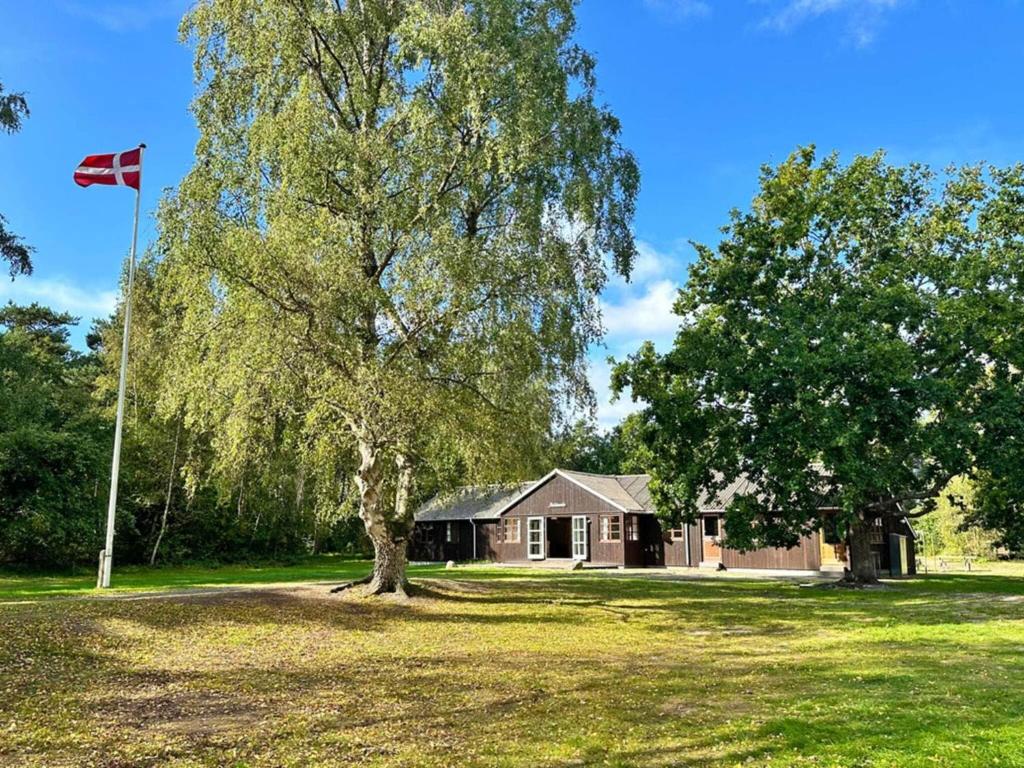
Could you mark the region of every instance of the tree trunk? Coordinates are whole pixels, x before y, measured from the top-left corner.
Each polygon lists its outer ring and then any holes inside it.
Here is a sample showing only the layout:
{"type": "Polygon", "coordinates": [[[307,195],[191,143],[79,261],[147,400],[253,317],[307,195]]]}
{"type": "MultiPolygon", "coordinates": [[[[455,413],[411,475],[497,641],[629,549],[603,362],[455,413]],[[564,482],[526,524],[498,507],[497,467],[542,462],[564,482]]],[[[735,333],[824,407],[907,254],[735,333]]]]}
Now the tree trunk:
{"type": "Polygon", "coordinates": [[[874,521],[857,518],[851,527],[849,535],[850,545],[850,568],[846,580],[856,584],[869,584],[878,583],[878,578],[874,563],[874,559],[871,547],[871,531],[874,521]]]}
{"type": "Polygon", "coordinates": [[[160,528],[151,555],[150,562],[150,566],[154,566],[157,558],[159,547],[165,534],[171,504],[176,467],[176,463],[178,451],[182,421],[180,417],[177,423],[173,450],[164,510],[162,515],[160,528]]]}
{"type": "Polygon", "coordinates": [[[366,593],[374,595],[392,593],[407,597],[408,583],[406,576],[406,567],[407,563],[406,552],[407,543],[404,538],[396,540],[392,537],[386,536],[382,538],[373,538],[375,554],[373,570],[366,593]]]}
{"type": "MultiPolygon", "coordinates": [[[[396,593],[403,596],[407,596],[406,559],[407,540],[404,535],[395,536],[381,508],[381,490],[383,483],[383,475],[381,465],[381,451],[368,440],[358,439],[360,463],[356,473],[356,481],[360,494],[360,508],[359,515],[373,544],[375,557],[373,571],[368,581],[367,593],[374,595],[389,593],[396,593]]],[[[396,502],[402,498],[405,473],[400,466],[399,485],[396,502]]]]}

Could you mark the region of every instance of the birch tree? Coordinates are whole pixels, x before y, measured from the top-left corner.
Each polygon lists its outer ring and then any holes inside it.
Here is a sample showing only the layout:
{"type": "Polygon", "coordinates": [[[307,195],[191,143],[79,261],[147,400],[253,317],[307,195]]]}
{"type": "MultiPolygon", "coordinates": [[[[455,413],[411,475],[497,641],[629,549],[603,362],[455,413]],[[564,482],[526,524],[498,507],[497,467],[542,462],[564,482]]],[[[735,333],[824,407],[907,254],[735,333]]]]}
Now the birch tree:
{"type": "Polygon", "coordinates": [[[619,121],[597,101],[593,57],[573,43],[574,0],[204,0],[183,20],[183,36],[194,45],[197,88],[194,110],[200,134],[194,167],[160,209],[162,313],[175,332],[164,405],[184,410],[187,425],[212,430],[219,454],[249,460],[282,419],[301,423],[311,455],[326,463],[354,451],[360,516],[376,551],[371,593],[406,591],[405,556],[417,479],[440,444],[480,474],[506,474],[563,408],[590,401],[585,375],[585,348],[601,334],[597,299],[609,266],[627,275],[635,252],[630,226],[639,179],[634,158],[621,146],[619,121]]]}
{"type": "MultiPolygon", "coordinates": [[[[0,260],[8,262],[10,278],[23,274],[27,275],[32,273],[31,255],[32,248],[24,243],[22,239],[6,228],[6,219],[0,214],[0,260]]],[[[21,129],[23,119],[29,116],[27,101],[22,93],[5,93],[4,86],[0,82],[0,132],[15,133],[21,129]]]]}

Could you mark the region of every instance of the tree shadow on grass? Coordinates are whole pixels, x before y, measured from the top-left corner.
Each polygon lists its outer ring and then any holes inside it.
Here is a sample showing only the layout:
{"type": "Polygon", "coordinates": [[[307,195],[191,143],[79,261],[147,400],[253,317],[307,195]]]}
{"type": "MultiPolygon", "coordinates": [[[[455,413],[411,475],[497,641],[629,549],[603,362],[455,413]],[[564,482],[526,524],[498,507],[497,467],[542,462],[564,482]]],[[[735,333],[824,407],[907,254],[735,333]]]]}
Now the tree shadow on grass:
{"type": "Polygon", "coordinates": [[[1005,764],[1024,757],[1004,740],[1024,719],[1023,605],[988,599],[976,601],[987,618],[967,617],[971,633],[962,633],[957,598],[920,588],[892,594],[811,595],[794,587],[538,580],[426,583],[424,598],[407,603],[316,598],[291,590],[127,603],[101,602],[25,607],[3,625],[21,633],[0,642],[4,693],[0,715],[29,725],[15,732],[5,757],[13,764],[70,764],[87,748],[126,765],[146,765],[144,752],[208,763],[226,748],[251,765],[277,765],[309,753],[309,764],[565,765],[581,760],[619,765],[733,765],[750,760],[788,766],[808,755],[827,765],[912,765],[934,757],[939,764],[983,764],[1002,750],[1005,764]]]}

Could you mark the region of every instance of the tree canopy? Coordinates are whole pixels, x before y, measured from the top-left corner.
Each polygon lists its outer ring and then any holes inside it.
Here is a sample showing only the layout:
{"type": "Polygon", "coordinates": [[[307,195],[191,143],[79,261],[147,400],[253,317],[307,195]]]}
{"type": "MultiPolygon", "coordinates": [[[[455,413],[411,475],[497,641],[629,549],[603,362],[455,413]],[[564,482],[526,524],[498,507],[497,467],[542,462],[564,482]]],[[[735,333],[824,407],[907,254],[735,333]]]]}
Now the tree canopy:
{"type": "Polygon", "coordinates": [[[74,352],[68,342],[68,326],[77,319],[37,305],[21,306],[10,304],[0,310],[0,448],[0,562],[40,564],[68,563],[92,553],[94,523],[103,500],[96,493],[97,484],[106,473],[108,428],[91,405],[91,383],[97,367],[94,358],[74,352]]]}
{"type": "MultiPolygon", "coordinates": [[[[7,224],[6,220],[0,213],[0,258],[9,263],[10,277],[22,274],[32,273],[31,256],[32,249],[6,228],[7,224]]],[[[0,132],[15,133],[21,129],[23,119],[29,115],[27,101],[22,93],[5,93],[4,86],[0,82],[0,132]]]]}
{"type": "Polygon", "coordinates": [[[923,166],[890,166],[881,153],[842,164],[834,154],[818,161],[811,148],[800,150],[779,166],[763,168],[759,192],[749,210],[734,212],[718,247],[697,246],[698,258],[674,307],[682,322],[672,350],[658,355],[649,343],[614,369],[614,387],[646,403],[642,433],[651,450],[654,500],[668,517],[693,517],[701,494],[712,494],[744,475],[756,489],[738,495],[726,510],[726,534],[732,547],[788,546],[825,523],[824,506],[852,536],[854,567],[860,577],[871,578],[870,550],[864,550],[864,530],[880,517],[925,515],[955,475],[977,480],[975,504],[1000,511],[999,526],[1008,533],[1020,527],[1020,435],[1024,433],[1024,362],[1019,334],[1024,247],[1024,169],[959,168],[941,178],[923,166]]]}
{"type": "Polygon", "coordinates": [[[259,463],[270,438],[285,431],[321,478],[352,462],[360,499],[360,515],[377,552],[374,589],[403,590],[405,546],[418,479],[437,476],[436,465],[457,464],[468,478],[518,478],[530,472],[552,420],[564,405],[588,401],[585,349],[600,333],[597,295],[605,280],[607,259],[627,274],[635,252],[630,227],[638,181],[636,163],[619,142],[619,121],[597,102],[593,58],[572,42],[574,1],[568,0],[363,0],[344,4],[322,0],[206,0],[189,13],[182,30],[195,47],[199,90],[194,107],[200,135],[195,166],[161,210],[160,310],[170,329],[164,408],[180,409],[189,427],[214,432],[213,447],[221,463],[259,463]]]}

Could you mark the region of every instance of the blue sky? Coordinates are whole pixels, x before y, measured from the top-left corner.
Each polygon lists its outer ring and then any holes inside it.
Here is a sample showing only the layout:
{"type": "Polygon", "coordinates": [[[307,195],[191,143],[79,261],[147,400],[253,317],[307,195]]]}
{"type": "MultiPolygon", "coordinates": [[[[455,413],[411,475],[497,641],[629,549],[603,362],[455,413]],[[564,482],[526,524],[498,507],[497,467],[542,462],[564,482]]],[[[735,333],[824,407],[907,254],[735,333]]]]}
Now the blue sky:
{"type": "MultiPolygon", "coordinates": [[[[642,254],[632,283],[613,280],[603,297],[607,342],[591,352],[601,425],[610,426],[633,407],[627,402],[608,404],[606,355],[625,356],[646,338],[663,348],[671,343],[676,321],[669,308],[693,255],[689,240],[714,242],[730,208],[748,205],[761,163],[780,161],[798,145],[809,143],[847,156],[884,147],[897,162],[922,161],[936,166],[981,161],[1005,164],[1024,160],[1024,103],[1019,79],[1024,71],[1024,2],[1011,0],[581,0],[578,40],[597,55],[601,95],[623,121],[625,142],[638,156],[643,180],[635,228],[642,254]]],[[[147,141],[141,243],[154,237],[152,215],[162,190],[175,185],[189,166],[196,133],[187,108],[193,92],[190,51],[177,42],[177,24],[188,0],[0,0],[0,79],[8,89],[27,91],[32,114],[21,135],[0,137],[0,208],[12,229],[36,247],[34,276],[0,284],[0,300],[42,301],[88,319],[109,312],[115,303],[118,271],[130,238],[132,192],[122,188],[78,189],[70,172],[85,153],[125,149],[147,141]]]]}

